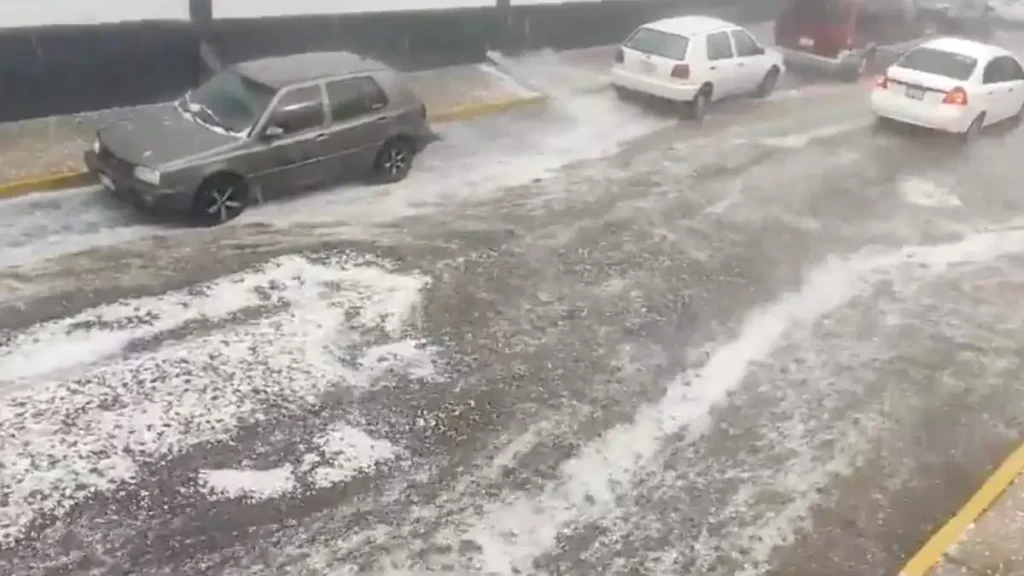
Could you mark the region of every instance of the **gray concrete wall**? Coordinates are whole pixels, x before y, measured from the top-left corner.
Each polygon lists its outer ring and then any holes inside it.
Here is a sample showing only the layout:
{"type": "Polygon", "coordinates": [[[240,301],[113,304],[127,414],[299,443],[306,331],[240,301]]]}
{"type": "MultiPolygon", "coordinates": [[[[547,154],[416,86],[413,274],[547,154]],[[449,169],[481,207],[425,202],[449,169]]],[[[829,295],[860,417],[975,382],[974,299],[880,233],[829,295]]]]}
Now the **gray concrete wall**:
{"type": "Polygon", "coordinates": [[[36,0],[32,2],[0,1],[0,121],[4,121],[75,112],[164,99],[194,79],[199,70],[197,55],[197,39],[191,24],[187,0],[36,0]]]}
{"type": "Polygon", "coordinates": [[[779,0],[153,0],[36,0],[32,3],[0,1],[0,122],[167,100],[199,82],[215,66],[257,57],[315,50],[351,50],[374,56],[406,71],[483,61],[489,49],[512,53],[546,47],[560,49],[584,47],[615,42],[643,22],[666,16],[690,13],[716,14],[743,22],[772,17],[779,0]]]}

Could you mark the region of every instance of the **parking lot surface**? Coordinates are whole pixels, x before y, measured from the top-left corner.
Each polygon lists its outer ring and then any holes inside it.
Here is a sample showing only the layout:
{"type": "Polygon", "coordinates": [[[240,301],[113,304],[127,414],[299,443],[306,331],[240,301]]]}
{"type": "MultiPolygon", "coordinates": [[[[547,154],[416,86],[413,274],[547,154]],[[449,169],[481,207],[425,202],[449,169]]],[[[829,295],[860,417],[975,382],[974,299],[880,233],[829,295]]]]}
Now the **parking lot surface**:
{"type": "Polygon", "coordinates": [[[596,92],[556,99],[545,107],[449,128],[405,183],[387,188],[344,187],[253,210],[230,225],[212,230],[181,230],[143,221],[93,191],[19,199],[6,211],[0,267],[0,468],[0,566],[6,574],[335,574],[419,571],[502,574],[890,575],[1020,439],[1024,395],[1019,385],[1024,272],[1024,198],[1018,192],[1016,162],[1024,131],[997,129],[968,149],[933,135],[875,130],[864,104],[864,85],[796,87],[763,103],[725,103],[699,128],[596,92]]]}

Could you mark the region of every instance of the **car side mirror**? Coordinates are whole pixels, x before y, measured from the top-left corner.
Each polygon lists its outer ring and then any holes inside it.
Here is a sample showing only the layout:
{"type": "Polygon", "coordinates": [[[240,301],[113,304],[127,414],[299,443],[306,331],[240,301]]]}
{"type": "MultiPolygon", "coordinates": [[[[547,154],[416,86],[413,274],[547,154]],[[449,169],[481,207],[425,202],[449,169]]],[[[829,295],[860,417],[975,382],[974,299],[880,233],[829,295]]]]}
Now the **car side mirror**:
{"type": "Polygon", "coordinates": [[[284,136],[284,130],[279,126],[272,125],[265,128],[263,132],[263,139],[270,141],[278,139],[284,136]]]}
{"type": "Polygon", "coordinates": [[[754,51],[755,56],[756,55],[763,55],[766,53],[766,49],[762,46],[758,46],[754,51]]]}

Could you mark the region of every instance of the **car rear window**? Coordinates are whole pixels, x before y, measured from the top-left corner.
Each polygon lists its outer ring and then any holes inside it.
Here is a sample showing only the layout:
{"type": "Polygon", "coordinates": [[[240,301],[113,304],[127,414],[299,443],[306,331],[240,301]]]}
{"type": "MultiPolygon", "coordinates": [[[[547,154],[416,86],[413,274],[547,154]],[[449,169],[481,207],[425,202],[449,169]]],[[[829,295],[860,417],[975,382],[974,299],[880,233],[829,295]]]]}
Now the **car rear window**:
{"type": "Polygon", "coordinates": [[[943,76],[959,80],[965,80],[971,77],[978,63],[977,59],[966,55],[930,48],[922,47],[909,52],[897,65],[901,68],[943,76]]]}
{"type": "Polygon", "coordinates": [[[790,0],[782,14],[782,19],[784,20],[806,24],[838,24],[845,20],[844,11],[837,1],[833,0],[790,0]]]}
{"type": "Polygon", "coordinates": [[[690,40],[686,37],[648,28],[639,28],[623,43],[626,48],[675,60],[685,60],[690,40]]]}

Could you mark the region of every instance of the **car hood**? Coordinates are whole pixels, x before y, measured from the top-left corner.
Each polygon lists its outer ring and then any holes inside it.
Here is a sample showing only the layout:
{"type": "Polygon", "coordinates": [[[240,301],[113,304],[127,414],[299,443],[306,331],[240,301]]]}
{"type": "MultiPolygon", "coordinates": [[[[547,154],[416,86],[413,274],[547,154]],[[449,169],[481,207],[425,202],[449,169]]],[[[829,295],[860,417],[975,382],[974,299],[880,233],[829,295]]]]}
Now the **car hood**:
{"type": "Polygon", "coordinates": [[[101,144],[117,157],[136,165],[143,165],[157,168],[239,143],[239,137],[212,129],[189,118],[173,104],[167,104],[139,109],[128,118],[110,124],[99,130],[98,137],[101,144]]]}

